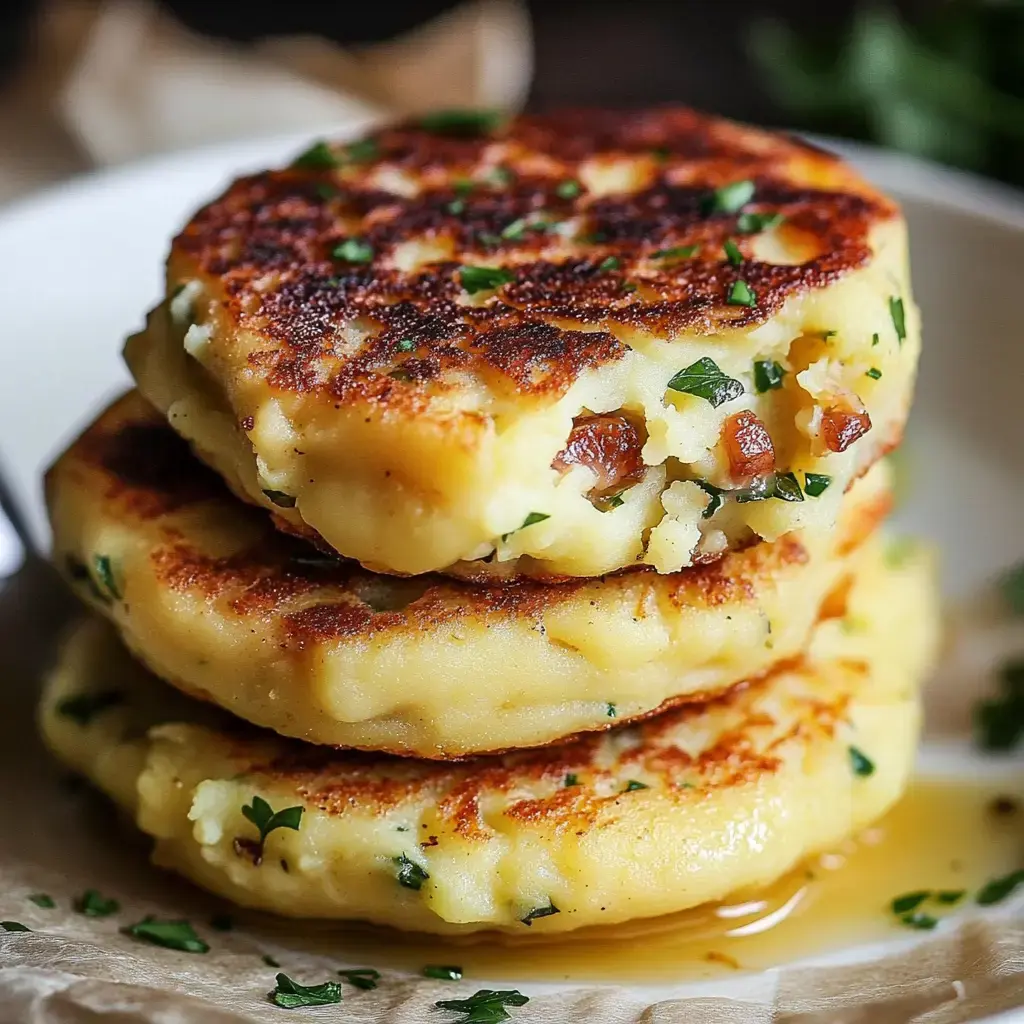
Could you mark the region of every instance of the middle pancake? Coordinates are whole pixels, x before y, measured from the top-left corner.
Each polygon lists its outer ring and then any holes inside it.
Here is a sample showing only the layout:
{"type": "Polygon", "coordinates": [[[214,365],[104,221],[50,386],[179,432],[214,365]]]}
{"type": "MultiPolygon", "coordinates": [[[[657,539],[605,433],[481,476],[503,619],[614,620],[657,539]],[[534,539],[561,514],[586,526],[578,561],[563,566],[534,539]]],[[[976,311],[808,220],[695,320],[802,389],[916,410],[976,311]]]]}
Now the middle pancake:
{"type": "Polygon", "coordinates": [[[188,693],[213,701],[247,721],[312,742],[439,759],[544,744],[573,734],[613,726],[679,701],[709,698],[798,654],[832,594],[842,593],[854,570],[857,549],[889,510],[890,496],[885,467],[875,467],[848,492],[835,530],[798,533],[736,551],[716,563],[662,576],[647,568],[555,585],[526,581],[478,587],[440,576],[382,577],[328,557],[274,530],[265,514],[235,499],[154,411],[134,392],[114,403],[64,454],[46,477],[56,557],[83,597],[115,623],[130,649],[155,673],[188,693]]]}

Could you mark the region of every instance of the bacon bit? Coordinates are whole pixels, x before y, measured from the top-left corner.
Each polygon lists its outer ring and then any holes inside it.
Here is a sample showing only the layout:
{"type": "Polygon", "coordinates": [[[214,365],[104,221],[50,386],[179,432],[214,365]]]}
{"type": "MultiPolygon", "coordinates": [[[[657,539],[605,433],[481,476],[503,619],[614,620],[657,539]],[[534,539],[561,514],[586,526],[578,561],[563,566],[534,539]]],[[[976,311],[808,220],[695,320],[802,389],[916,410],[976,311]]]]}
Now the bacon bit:
{"type": "Polygon", "coordinates": [[[827,449],[836,453],[841,453],[871,429],[871,419],[862,406],[859,410],[848,407],[833,406],[823,409],[821,428],[822,438],[827,449]]]}
{"type": "Polygon", "coordinates": [[[239,425],[242,430],[246,432],[251,432],[254,428],[254,417],[250,415],[243,418],[239,421],[239,425]]]}
{"type": "Polygon", "coordinates": [[[249,859],[257,868],[261,865],[263,857],[263,849],[262,845],[259,841],[245,837],[236,837],[233,841],[233,848],[236,855],[249,859]]]}
{"type": "Polygon", "coordinates": [[[582,416],[576,419],[565,449],[556,456],[551,466],[560,472],[565,472],[573,465],[581,465],[597,473],[597,482],[589,494],[591,498],[603,497],[639,482],[645,472],[641,452],[643,443],[635,426],[623,416],[611,415],[582,416]]]}
{"type": "Polygon", "coordinates": [[[754,413],[745,410],[729,416],[724,423],[724,441],[732,477],[738,482],[747,482],[754,477],[766,475],[775,470],[775,454],[772,441],[764,424],[754,413]]]}

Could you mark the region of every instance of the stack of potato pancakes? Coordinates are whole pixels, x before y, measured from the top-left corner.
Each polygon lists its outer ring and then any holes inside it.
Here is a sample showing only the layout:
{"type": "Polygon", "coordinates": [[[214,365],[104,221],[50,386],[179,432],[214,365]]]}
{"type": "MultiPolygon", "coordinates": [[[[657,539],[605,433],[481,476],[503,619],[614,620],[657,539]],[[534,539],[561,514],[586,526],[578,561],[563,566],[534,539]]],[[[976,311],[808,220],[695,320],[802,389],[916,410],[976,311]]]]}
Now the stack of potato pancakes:
{"type": "Polygon", "coordinates": [[[902,794],[919,723],[919,685],[932,655],[936,614],[927,558],[878,536],[892,497],[884,456],[901,441],[919,354],[919,318],[910,293],[905,225],[898,208],[835,157],[801,142],[676,108],[642,112],[572,111],[510,119],[470,111],[444,111],[345,142],[318,142],[287,167],[240,179],[193,217],[171,245],[164,298],[125,349],[137,388],[106,409],[49,471],[46,483],[57,565],[91,611],[67,642],[43,699],[41,723],[51,748],[127,809],[155,845],[154,860],[241,904],[298,916],[360,919],[422,931],[555,931],[676,911],[768,883],[877,818],[902,794]]]}

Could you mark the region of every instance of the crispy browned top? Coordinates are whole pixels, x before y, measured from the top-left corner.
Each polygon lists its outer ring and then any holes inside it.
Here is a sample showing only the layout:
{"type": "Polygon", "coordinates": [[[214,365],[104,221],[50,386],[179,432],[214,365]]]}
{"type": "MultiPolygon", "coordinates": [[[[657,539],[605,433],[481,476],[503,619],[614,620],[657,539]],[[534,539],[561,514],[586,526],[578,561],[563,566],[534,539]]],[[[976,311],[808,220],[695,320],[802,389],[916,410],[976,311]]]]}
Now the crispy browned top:
{"type": "MultiPolygon", "coordinates": [[[[717,562],[662,576],[646,566],[595,580],[581,579],[554,585],[521,578],[509,584],[476,585],[436,575],[405,578],[375,575],[354,564],[323,554],[304,542],[274,530],[266,513],[239,502],[195,458],[159,414],[134,391],[110,407],[63,456],[47,476],[51,503],[60,491],[65,502],[73,487],[77,512],[112,526],[106,536],[124,535],[126,551],[147,551],[144,567],[118,566],[119,575],[145,571],[158,585],[207,605],[219,616],[244,620],[295,652],[322,643],[358,643],[381,633],[429,630],[457,620],[507,621],[522,616],[542,632],[544,611],[564,602],[578,600],[626,600],[641,614],[651,599],[678,605],[716,607],[756,601],[758,590],[780,573],[806,563],[808,552],[795,535],[732,552],[717,562]]],[[[862,536],[886,514],[886,500],[867,509],[844,529],[862,536]]],[[[60,552],[90,563],[95,552],[60,552]]]]}
{"type": "Polygon", "coordinates": [[[622,339],[631,328],[667,335],[753,326],[770,318],[793,293],[825,286],[871,259],[868,230],[897,209],[833,156],[789,138],[677,108],[644,111],[566,111],[456,131],[411,122],[387,127],[354,144],[322,145],[294,166],[241,179],[197,213],[172,244],[169,286],[197,277],[206,281],[225,330],[214,343],[229,346],[236,330],[250,338],[241,359],[277,389],[324,393],[335,399],[415,408],[422,397],[461,386],[468,372],[500,392],[560,395],[583,370],[617,360],[628,350],[622,339]],[[774,213],[785,216],[778,231],[801,257],[783,266],[752,258],[750,216],[774,213]],[[510,280],[469,296],[461,280],[465,264],[505,269],[510,280]],[[714,190],[742,181],[753,183],[753,196],[738,210],[714,210],[714,190]],[[403,271],[394,263],[398,246],[420,239],[434,250],[430,260],[403,271]],[[356,321],[371,334],[359,347],[339,343],[339,327],[356,321]],[[729,304],[730,291],[740,278],[755,292],[755,306],[729,304]],[[587,188],[613,166],[625,175],[615,190],[587,188]],[[747,259],[737,268],[724,259],[723,244],[731,237],[747,259]],[[694,254],[663,253],[695,245],[694,254]]]}

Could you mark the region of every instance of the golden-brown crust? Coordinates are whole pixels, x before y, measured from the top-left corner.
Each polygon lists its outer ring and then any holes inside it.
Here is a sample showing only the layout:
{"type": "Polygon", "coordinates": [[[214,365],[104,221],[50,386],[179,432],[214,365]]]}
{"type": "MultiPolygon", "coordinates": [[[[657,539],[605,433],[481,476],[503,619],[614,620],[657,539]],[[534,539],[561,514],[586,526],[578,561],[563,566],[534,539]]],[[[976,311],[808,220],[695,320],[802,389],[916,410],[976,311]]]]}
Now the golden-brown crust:
{"type": "Polygon", "coordinates": [[[804,144],[678,108],[642,112],[570,111],[517,118],[487,134],[433,134],[412,122],[383,128],[373,135],[373,158],[351,161],[340,144],[341,169],[292,167],[243,178],[198,212],[172,244],[171,281],[198,277],[221,302],[225,329],[259,339],[259,348],[247,354],[249,370],[281,391],[315,392],[338,402],[362,402],[416,415],[429,396],[461,386],[454,375],[475,374],[497,389],[525,395],[560,395],[586,370],[620,359],[628,351],[615,332],[629,327],[670,336],[684,329],[705,332],[763,324],[792,294],[826,286],[870,260],[869,231],[896,209],[835,158],[804,144]],[[780,231],[808,255],[795,264],[758,261],[737,229],[737,212],[709,212],[707,202],[714,188],[749,179],[756,189],[744,212],[786,216],[780,231]],[[563,185],[586,177],[587,166],[630,158],[644,180],[633,192],[568,194],[563,185]],[[459,269],[462,264],[503,265],[514,277],[483,301],[467,306],[459,269]],[[407,273],[391,261],[395,246],[416,237],[446,243],[451,255],[407,273]],[[356,351],[339,352],[335,333],[341,323],[365,323],[371,335],[356,351]],[[359,239],[373,251],[368,263],[335,258],[332,251],[344,239],[359,239]],[[415,183],[415,196],[382,190],[381,171],[404,175],[415,183]],[[728,292],[741,276],[758,296],[754,307],[729,304],[728,292]],[[747,258],[739,269],[723,258],[722,244],[734,237],[747,258]],[[654,254],[682,246],[699,246],[693,259],[665,259],[654,254]],[[522,226],[540,220],[574,225],[569,235],[522,226]],[[496,180],[498,167],[513,175],[496,180]]]}

